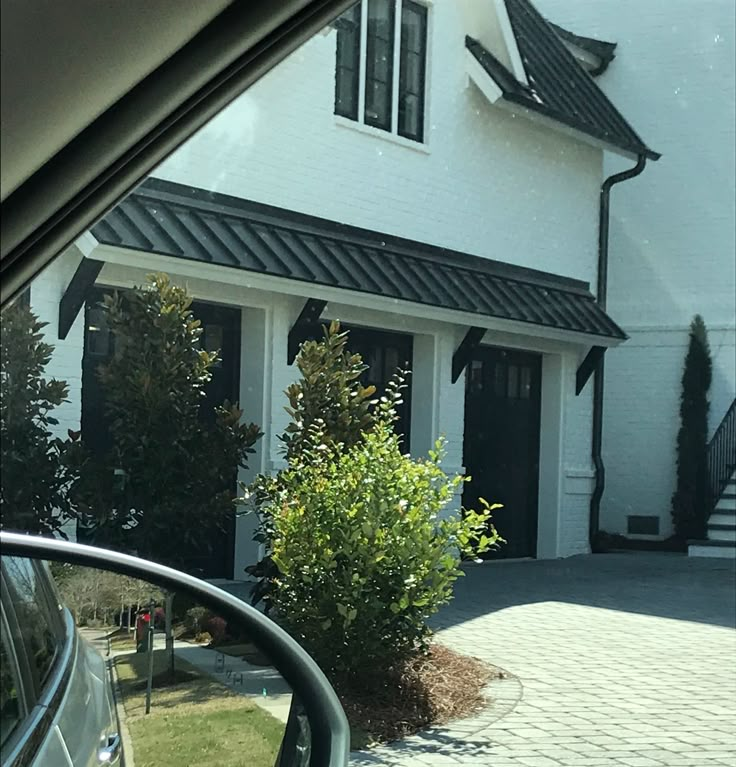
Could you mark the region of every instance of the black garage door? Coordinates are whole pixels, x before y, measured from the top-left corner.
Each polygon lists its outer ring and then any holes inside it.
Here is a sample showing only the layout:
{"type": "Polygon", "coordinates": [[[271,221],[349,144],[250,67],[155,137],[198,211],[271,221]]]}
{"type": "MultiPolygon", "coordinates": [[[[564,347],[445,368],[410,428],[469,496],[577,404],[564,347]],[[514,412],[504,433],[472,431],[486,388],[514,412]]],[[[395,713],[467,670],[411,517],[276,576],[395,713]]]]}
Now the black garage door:
{"type": "Polygon", "coordinates": [[[467,508],[479,509],[478,499],[482,497],[490,503],[502,503],[505,508],[496,510],[493,517],[497,530],[508,542],[486,556],[492,558],[532,557],[536,556],[541,373],[541,356],[517,351],[485,347],[479,347],[466,371],[464,463],[471,480],[464,488],[463,505],[467,508]]]}

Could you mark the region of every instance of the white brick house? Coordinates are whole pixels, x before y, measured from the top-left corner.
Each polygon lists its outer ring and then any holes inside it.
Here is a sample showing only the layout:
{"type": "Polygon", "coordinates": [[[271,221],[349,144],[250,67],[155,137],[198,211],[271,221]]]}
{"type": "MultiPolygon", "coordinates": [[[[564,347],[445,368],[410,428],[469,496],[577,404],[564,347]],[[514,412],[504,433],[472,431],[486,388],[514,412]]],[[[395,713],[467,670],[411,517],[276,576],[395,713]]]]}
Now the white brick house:
{"type": "MultiPolygon", "coordinates": [[[[228,376],[247,415],[266,432],[250,471],[270,470],[281,465],[277,436],[286,423],[283,390],[295,377],[289,345],[301,337],[305,309],[347,323],[384,368],[408,356],[412,369],[411,406],[405,420],[412,453],[424,453],[441,433],[448,440],[447,470],[471,473],[478,492],[506,503],[508,517],[498,517],[512,556],[563,557],[589,551],[591,497],[596,475],[591,455],[594,349],[608,349],[608,365],[629,343],[616,324],[626,290],[609,294],[609,317],[594,300],[598,275],[601,183],[612,172],[632,167],[638,158],[658,159],[584,70],[606,67],[609,49],[572,45],[573,35],[548,25],[527,0],[378,0],[314,38],[254,86],[159,168],[154,178],[83,237],[32,286],[31,304],[47,322],[56,350],[49,372],[69,381],[71,402],[62,408],[60,430],[77,429],[90,405],[94,292],[76,294],[76,288],[130,287],[152,271],[165,271],[188,287],[199,302],[232,310],[212,323],[238,337],[238,353],[228,360],[228,376]],[[86,295],[87,311],[73,312],[86,295]]],[[[255,556],[251,519],[240,519],[230,545],[235,557],[220,575],[238,578],[255,556]]],[[[612,193],[611,264],[620,262],[619,204],[653,172],[649,169],[612,193]]],[[[619,517],[604,494],[602,528],[620,529],[619,517]]],[[[662,127],[650,122],[646,137],[659,147],[662,127]]],[[[606,440],[609,486],[619,488],[606,440]]],[[[666,502],[656,507],[665,533],[666,502]]],[[[609,70],[620,66],[622,50],[609,70]]]]}

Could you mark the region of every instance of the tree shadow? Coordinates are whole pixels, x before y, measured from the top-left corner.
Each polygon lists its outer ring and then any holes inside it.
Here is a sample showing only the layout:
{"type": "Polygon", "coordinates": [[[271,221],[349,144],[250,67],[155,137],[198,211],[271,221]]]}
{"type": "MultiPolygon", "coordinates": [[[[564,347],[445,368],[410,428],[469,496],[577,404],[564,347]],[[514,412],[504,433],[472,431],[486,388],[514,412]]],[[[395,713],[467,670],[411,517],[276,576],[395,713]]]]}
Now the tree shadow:
{"type": "Polygon", "coordinates": [[[498,561],[466,566],[466,576],[456,583],[454,600],[439,612],[433,621],[433,629],[448,628],[509,607],[544,602],[559,602],[733,628],[736,624],[736,560],[690,558],[682,554],[664,553],[622,552],[572,557],[568,559],[515,562],[498,561]]]}

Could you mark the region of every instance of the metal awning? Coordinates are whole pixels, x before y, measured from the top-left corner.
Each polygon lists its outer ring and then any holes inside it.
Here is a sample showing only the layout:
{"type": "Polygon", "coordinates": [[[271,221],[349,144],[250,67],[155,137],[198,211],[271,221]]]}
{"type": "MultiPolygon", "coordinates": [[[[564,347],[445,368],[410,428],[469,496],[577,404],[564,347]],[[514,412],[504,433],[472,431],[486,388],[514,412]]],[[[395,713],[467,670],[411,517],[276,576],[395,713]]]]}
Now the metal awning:
{"type": "Polygon", "coordinates": [[[102,244],[208,263],[302,282],[306,285],[323,285],[480,315],[620,340],[627,336],[598,305],[585,282],[366,230],[222,194],[150,178],[92,228],[92,234],[102,244]]]}

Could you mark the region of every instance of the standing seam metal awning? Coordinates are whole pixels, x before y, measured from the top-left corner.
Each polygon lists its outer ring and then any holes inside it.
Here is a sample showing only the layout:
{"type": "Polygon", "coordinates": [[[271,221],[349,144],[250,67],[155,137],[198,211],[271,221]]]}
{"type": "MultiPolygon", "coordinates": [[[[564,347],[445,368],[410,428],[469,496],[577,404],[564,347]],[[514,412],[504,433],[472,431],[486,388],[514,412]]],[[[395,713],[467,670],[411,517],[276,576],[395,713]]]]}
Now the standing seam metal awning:
{"type": "Polygon", "coordinates": [[[149,179],[92,227],[92,234],[102,244],[225,266],[257,273],[366,293],[459,311],[620,340],[628,337],[598,305],[585,282],[419,243],[159,179],[149,179]]]}

